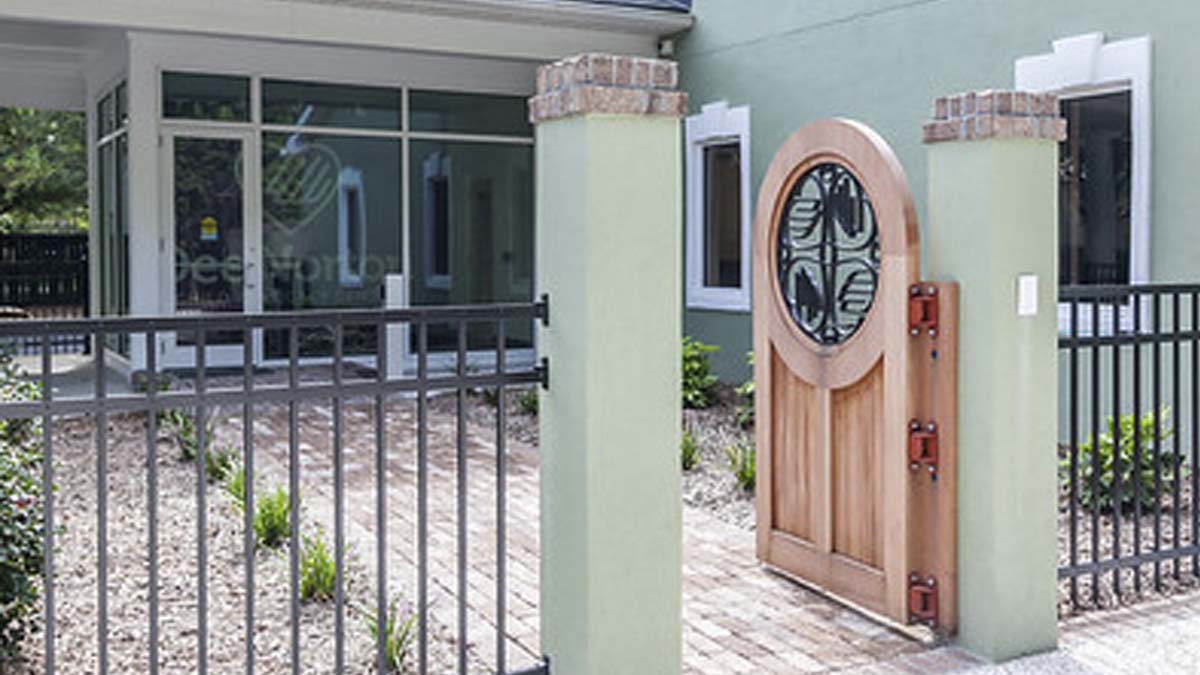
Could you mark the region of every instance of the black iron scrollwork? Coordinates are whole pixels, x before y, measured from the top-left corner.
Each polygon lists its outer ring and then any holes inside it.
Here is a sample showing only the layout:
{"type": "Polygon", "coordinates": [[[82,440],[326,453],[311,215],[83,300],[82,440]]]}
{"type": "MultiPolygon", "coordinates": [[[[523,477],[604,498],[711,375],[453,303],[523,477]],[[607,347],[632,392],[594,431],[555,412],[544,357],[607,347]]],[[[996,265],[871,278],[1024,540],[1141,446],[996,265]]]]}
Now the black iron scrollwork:
{"type": "Polygon", "coordinates": [[[819,343],[829,345],[840,344],[854,334],[864,321],[873,302],[878,282],[880,257],[877,222],[870,200],[857,178],[843,165],[824,162],[805,173],[793,186],[777,232],[777,274],[783,298],[792,319],[804,333],[819,343]]]}

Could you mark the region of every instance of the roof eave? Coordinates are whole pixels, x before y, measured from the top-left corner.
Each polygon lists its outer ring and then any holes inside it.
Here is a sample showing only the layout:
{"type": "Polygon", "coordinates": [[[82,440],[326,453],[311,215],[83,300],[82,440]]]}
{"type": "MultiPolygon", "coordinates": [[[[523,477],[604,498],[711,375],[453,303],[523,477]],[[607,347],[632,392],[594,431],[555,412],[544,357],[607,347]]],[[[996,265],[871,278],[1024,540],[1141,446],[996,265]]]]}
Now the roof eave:
{"type": "Polygon", "coordinates": [[[661,36],[674,34],[689,29],[693,23],[693,16],[687,12],[662,10],[618,5],[581,2],[573,0],[364,0],[352,1],[346,4],[362,5],[428,14],[437,14],[522,23],[532,23],[554,26],[661,36]]]}

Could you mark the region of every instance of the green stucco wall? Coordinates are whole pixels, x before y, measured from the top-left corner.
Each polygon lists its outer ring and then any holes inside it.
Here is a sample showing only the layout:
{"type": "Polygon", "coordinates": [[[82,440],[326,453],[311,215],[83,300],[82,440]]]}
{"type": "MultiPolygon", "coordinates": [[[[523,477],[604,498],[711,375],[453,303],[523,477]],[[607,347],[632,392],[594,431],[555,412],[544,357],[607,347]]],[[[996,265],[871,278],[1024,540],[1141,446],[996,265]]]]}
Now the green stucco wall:
{"type": "Polygon", "coordinates": [[[677,448],[680,441],[680,240],[681,220],[679,120],[675,118],[594,114],[542,122],[536,129],[538,291],[550,294],[551,324],[540,330],[539,351],[550,359],[550,387],[542,393],[540,408],[542,644],[555,672],[576,675],[632,675],[680,673],[681,633],[682,505],[677,448]]]}
{"type": "MultiPolygon", "coordinates": [[[[1109,41],[1149,35],[1153,41],[1152,90],[1153,122],[1151,272],[1154,281],[1197,279],[1195,261],[1200,255],[1200,238],[1194,235],[1195,214],[1200,211],[1200,192],[1192,188],[1194,158],[1200,155],[1200,137],[1190,126],[1200,105],[1200,87],[1192,76],[1200,57],[1200,42],[1193,38],[1200,21],[1200,3],[1171,0],[1146,0],[1134,6],[1123,0],[942,0],[694,0],[695,27],[678,39],[682,88],[690,93],[694,113],[705,103],[720,100],[751,107],[752,185],[754,192],[778,145],[795,129],[817,119],[834,116],[852,117],[873,127],[893,145],[907,172],[924,228],[927,163],[919,132],[935,97],[954,92],[1013,86],[1015,59],[1050,52],[1052,40],[1092,32],[1103,32],[1109,41]]],[[[699,339],[723,346],[714,362],[723,378],[738,382],[746,377],[742,356],[749,347],[749,314],[687,312],[684,329],[699,339]]]]}
{"type": "Polygon", "coordinates": [[[1057,362],[1055,285],[1044,282],[1057,274],[1056,244],[1057,148],[1053,141],[1020,139],[939,143],[929,148],[928,201],[930,242],[926,263],[930,278],[960,283],[958,410],[958,587],[959,639],[969,650],[992,659],[1002,660],[1054,648],[1057,636],[1057,520],[1055,435],[1057,362]],[[1039,278],[1036,315],[1017,315],[1017,277],[1030,274],[1039,278]]]}

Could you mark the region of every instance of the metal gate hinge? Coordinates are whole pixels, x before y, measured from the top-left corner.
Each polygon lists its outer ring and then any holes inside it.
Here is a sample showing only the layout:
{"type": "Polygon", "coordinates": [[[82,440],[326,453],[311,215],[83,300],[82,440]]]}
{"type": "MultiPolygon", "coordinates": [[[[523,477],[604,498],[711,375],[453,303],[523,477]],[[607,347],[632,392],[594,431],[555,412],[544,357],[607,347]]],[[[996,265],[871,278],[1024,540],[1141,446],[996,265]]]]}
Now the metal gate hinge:
{"type": "Polygon", "coordinates": [[[540,365],[536,366],[535,369],[539,376],[539,381],[540,385],[543,390],[548,390],[550,382],[549,379],[549,372],[550,366],[548,357],[543,357],[540,362],[540,365]]]}
{"type": "Polygon", "coordinates": [[[938,429],[936,423],[932,421],[922,424],[918,419],[914,419],[909,422],[908,456],[910,469],[916,471],[924,467],[936,479],[938,468],[938,429]]]}
{"type": "Polygon", "coordinates": [[[923,577],[916,573],[911,573],[909,579],[908,609],[910,623],[919,623],[933,628],[938,625],[939,612],[938,607],[938,589],[936,580],[933,576],[923,577]]]}
{"type": "Polygon", "coordinates": [[[938,333],[938,294],[936,286],[916,284],[910,287],[910,293],[908,311],[908,320],[910,336],[917,336],[926,331],[930,337],[936,337],[938,333]]]}

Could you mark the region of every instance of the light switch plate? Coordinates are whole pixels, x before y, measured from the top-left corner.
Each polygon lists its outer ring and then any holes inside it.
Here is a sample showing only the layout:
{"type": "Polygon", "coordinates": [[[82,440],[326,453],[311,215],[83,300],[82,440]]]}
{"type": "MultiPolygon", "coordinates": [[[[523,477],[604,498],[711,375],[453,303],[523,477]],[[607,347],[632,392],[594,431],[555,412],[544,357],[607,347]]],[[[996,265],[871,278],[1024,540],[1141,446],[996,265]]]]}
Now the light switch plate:
{"type": "Polygon", "coordinates": [[[1030,274],[1018,275],[1017,284],[1017,316],[1027,317],[1036,316],[1038,309],[1038,279],[1036,275],[1030,274]]]}

